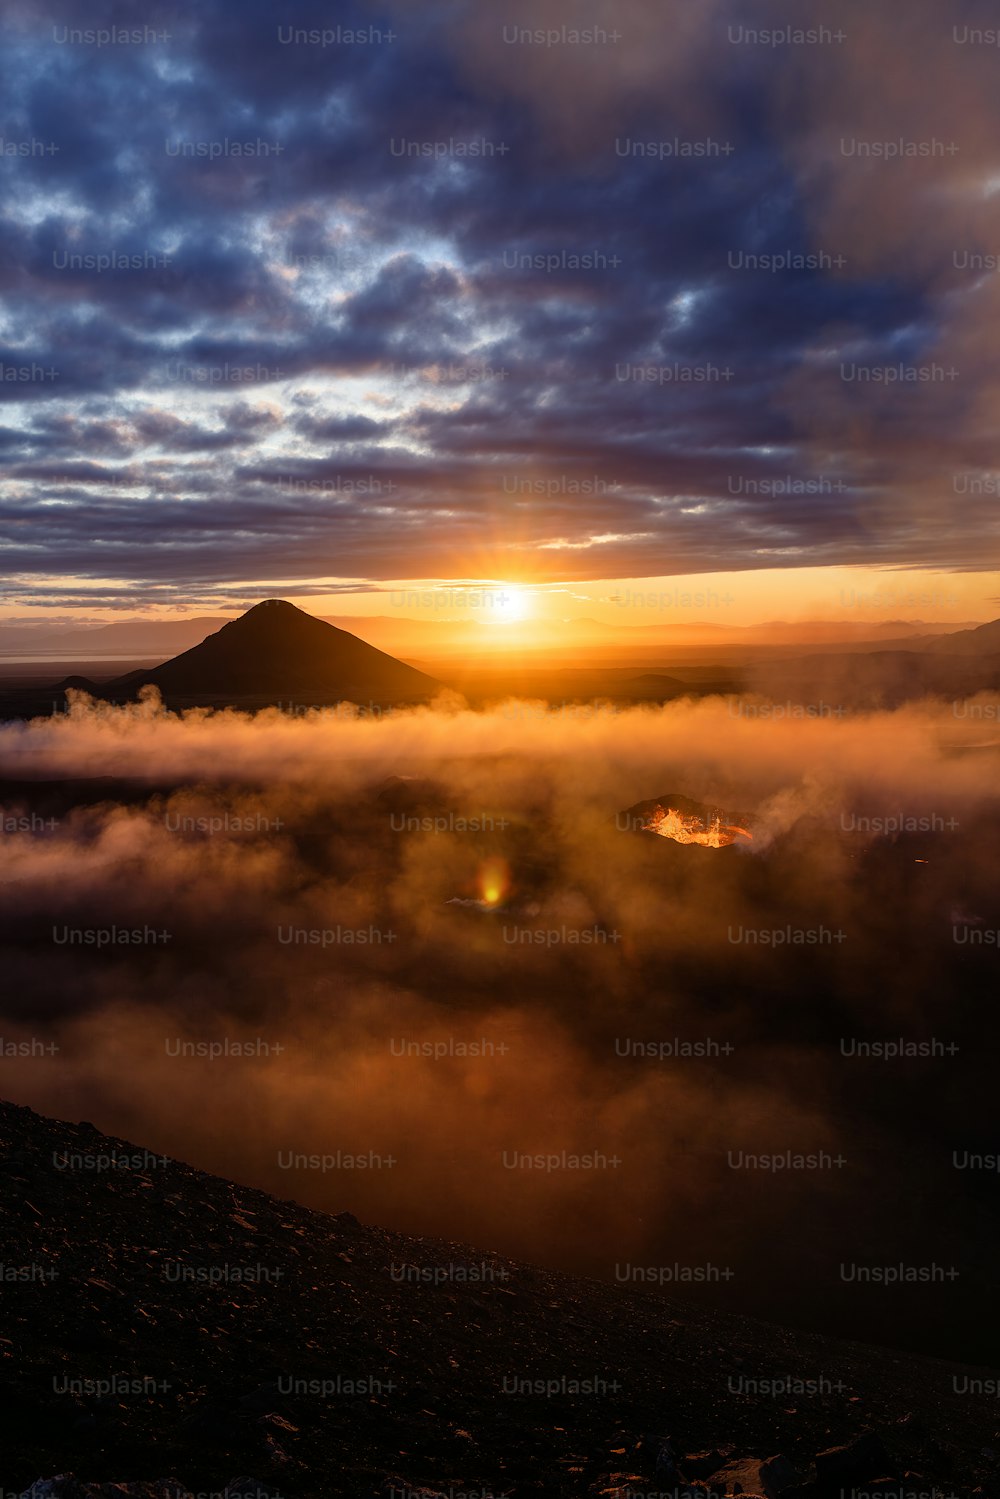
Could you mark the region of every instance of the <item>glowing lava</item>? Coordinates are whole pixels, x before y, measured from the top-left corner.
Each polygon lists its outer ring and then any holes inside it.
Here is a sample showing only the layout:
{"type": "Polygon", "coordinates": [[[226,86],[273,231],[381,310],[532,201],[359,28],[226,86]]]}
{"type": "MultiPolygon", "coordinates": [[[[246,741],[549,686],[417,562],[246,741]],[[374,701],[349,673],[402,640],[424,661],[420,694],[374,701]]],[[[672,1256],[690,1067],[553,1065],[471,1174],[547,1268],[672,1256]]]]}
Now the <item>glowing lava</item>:
{"type": "Polygon", "coordinates": [[[494,908],[500,905],[506,896],[510,886],[510,876],[509,867],[503,858],[491,858],[484,862],[479,871],[478,882],[482,905],[486,908],[494,908]]]}
{"type": "Polygon", "coordinates": [[[706,847],[719,848],[731,845],[739,838],[752,839],[752,835],[748,830],[732,825],[724,825],[719,815],[706,819],[693,815],[687,815],[675,809],[657,805],[643,829],[674,840],[682,844],[695,844],[706,847]]]}

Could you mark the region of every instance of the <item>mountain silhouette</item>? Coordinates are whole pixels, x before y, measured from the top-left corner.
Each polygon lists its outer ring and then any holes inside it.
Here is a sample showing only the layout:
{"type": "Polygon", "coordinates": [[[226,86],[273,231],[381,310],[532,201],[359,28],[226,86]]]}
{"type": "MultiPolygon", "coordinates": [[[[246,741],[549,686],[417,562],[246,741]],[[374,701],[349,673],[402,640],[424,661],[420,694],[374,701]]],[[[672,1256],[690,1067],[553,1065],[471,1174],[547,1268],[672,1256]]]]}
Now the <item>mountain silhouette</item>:
{"type": "Polygon", "coordinates": [[[198,644],[157,667],[132,672],[109,685],[114,692],[132,691],[149,682],[158,686],[167,698],[242,698],[293,699],[385,705],[428,700],[442,685],[431,677],[362,641],[356,636],[312,616],[283,600],[266,600],[198,644]]]}
{"type": "Polygon", "coordinates": [[[1000,618],[974,628],[955,633],[934,641],[930,648],[940,654],[983,654],[987,655],[1000,654],[1000,618]]]}

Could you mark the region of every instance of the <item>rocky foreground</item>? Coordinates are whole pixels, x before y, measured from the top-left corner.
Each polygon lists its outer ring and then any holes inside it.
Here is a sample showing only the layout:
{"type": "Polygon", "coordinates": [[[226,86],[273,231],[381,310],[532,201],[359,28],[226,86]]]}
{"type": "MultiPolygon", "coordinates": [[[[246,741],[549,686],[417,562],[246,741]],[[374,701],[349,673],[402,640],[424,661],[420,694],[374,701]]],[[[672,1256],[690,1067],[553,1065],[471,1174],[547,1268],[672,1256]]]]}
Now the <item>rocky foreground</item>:
{"type": "Polygon", "coordinates": [[[1000,1385],[988,1372],[798,1333],[689,1306],[659,1292],[566,1277],[463,1246],[364,1227],[349,1214],[328,1216],[201,1172],[97,1132],[0,1103],[1,1499],[281,1499],[590,1496],[696,1499],[738,1494],[787,1499],[942,1499],[976,1493],[1000,1498],[1000,1385]]]}

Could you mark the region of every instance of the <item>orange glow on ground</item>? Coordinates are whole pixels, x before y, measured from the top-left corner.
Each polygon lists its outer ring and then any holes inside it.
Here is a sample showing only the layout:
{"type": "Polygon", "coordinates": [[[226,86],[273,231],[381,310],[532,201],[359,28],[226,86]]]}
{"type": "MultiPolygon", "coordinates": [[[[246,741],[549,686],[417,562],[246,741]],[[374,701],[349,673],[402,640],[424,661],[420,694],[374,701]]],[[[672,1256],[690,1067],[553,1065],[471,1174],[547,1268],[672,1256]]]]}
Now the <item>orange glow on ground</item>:
{"type": "Polygon", "coordinates": [[[486,906],[492,908],[500,905],[509,891],[510,885],[510,874],[507,862],[499,857],[485,861],[479,872],[479,887],[482,903],[486,906]]]}

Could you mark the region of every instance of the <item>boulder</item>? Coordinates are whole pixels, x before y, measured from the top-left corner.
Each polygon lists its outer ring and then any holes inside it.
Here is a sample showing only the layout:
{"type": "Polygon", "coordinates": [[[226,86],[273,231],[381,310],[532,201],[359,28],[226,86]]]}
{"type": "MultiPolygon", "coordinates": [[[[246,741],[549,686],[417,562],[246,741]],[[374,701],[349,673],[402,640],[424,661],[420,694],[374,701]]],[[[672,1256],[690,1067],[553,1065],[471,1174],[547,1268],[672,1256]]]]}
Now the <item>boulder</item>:
{"type": "Polygon", "coordinates": [[[817,1454],[815,1460],[817,1478],[822,1484],[836,1487],[858,1481],[879,1478],[893,1472],[894,1464],[881,1439],[875,1432],[869,1431],[862,1434],[849,1443],[829,1448],[817,1454]]]}
{"type": "Polygon", "coordinates": [[[788,1459],[780,1454],[765,1460],[747,1458],[730,1461],[709,1476],[708,1482],[711,1489],[725,1495],[755,1495],[767,1499],[776,1499],[780,1492],[800,1482],[800,1475],[788,1459]]]}
{"type": "Polygon", "coordinates": [[[706,1479],[723,1467],[729,1453],[715,1449],[683,1455],[680,1466],[686,1479],[706,1479]]]}

